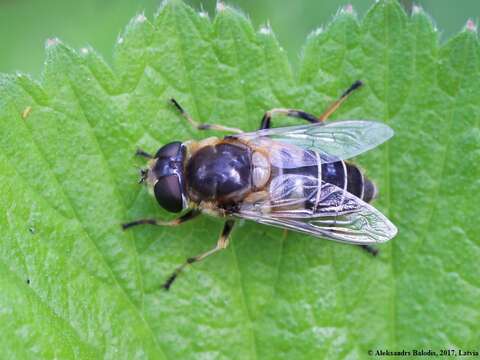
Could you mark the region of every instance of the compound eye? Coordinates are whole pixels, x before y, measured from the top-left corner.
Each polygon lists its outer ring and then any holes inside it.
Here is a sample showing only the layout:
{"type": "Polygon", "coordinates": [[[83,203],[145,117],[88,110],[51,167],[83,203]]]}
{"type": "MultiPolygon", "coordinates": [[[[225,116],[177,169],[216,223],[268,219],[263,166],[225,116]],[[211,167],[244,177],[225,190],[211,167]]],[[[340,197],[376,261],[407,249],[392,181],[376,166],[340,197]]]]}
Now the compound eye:
{"type": "Polygon", "coordinates": [[[182,211],[183,207],[182,190],[179,179],[177,175],[168,175],[160,178],[154,186],[154,190],[155,196],[159,204],[166,210],[170,212],[178,212],[182,211]]]}
{"type": "Polygon", "coordinates": [[[172,142],[160,148],[157,152],[155,156],[155,158],[175,158],[179,152],[179,151],[181,147],[181,142],[172,142]]]}

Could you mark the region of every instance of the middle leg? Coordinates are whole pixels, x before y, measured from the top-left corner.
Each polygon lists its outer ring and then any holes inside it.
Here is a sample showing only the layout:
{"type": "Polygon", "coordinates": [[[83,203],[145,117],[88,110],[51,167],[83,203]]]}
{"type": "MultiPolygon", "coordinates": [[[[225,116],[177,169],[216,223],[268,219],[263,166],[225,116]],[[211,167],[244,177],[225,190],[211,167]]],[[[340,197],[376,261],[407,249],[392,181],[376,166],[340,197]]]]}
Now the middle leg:
{"type": "Polygon", "coordinates": [[[243,131],[237,128],[226,127],[226,126],[216,124],[212,124],[200,123],[194,120],[183,108],[176,100],[172,98],[170,101],[178,110],[183,117],[194,127],[199,130],[210,130],[223,131],[237,133],[243,133],[243,131]]]}
{"type": "Polygon", "coordinates": [[[224,249],[228,247],[229,241],[229,237],[234,225],[234,220],[227,220],[224,225],[224,227],[216,246],[212,249],[202,254],[189,258],[171,274],[167,280],[163,285],[164,290],[169,290],[169,289],[178,276],[185,268],[187,266],[200,261],[213,254],[219,251],[224,249]]]}

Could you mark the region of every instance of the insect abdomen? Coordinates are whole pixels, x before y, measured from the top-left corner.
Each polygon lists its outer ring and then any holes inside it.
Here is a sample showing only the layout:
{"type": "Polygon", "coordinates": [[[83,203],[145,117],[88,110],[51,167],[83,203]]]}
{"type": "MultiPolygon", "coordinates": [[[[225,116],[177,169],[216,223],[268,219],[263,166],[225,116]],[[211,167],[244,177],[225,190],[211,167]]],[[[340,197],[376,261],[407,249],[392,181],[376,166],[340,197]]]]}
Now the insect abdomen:
{"type": "Polygon", "coordinates": [[[376,187],[370,180],[365,177],[360,169],[354,164],[342,161],[332,163],[322,164],[322,180],[335,185],[343,189],[345,189],[352,194],[368,203],[374,199],[376,195],[376,187]]]}
{"type": "MultiPolygon", "coordinates": [[[[305,213],[313,212],[317,212],[319,205],[326,194],[322,193],[322,183],[328,183],[345,190],[366,202],[370,202],[376,196],[376,189],[373,183],[364,176],[362,172],[356,165],[342,161],[327,163],[297,167],[274,168],[274,176],[269,188],[270,195],[272,199],[272,208],[277,211],[295,210],[300,213],[305,209],[305,213]],[[282,199],[278,201],[275,199],[282,199]]],[[[311,152],[304,152],[309,155],[312,159],[311,152]]],[[[329,206],[327,203],[322,206],[329,206]]]]}

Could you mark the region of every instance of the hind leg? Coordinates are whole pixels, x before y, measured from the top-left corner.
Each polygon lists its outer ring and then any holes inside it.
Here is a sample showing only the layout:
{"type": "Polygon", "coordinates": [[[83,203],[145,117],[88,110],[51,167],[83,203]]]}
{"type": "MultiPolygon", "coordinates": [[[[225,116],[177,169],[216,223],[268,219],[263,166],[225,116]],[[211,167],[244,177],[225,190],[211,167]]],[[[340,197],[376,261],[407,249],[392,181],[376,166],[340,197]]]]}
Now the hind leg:
{"type": "Polygon", "coordinates": [[[321,123],[325,121],[335,112],[354,90],[360,88],[363,84],[360,80],[356,80],[340,97],[340,98],[333,103],[318,117],[309,113],[300,110],[292,109],[278,108],[272,109],[266,112],[263,117],[261,121],[260,129],[267,129],[271,127],[271,123],[272,117],[277,115],[297,118],[305,120],[311,123],[321,123]]]}
{"type": "Polygon", "coordinates": [[[377,256],[379,252],[379,250],[375,247],[371,245],[359,245],[362,249],[373,256],[377,256]]]}

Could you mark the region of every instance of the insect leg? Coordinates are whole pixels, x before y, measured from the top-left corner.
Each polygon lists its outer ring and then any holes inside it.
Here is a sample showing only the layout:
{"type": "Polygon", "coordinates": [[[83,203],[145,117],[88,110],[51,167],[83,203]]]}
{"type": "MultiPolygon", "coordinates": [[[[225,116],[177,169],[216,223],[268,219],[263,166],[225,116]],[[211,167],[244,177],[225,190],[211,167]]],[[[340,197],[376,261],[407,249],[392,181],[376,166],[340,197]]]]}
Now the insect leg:
{"type": "Polygon", "coordinates": [[[149,159],[153,159],[153,155],[149,154],[151,153],[146,152],[143,150],[139,148],[136,152],[135,155],[138,156],[144,157],[149,159]]]}
{"type": "Polygon", "coordinates": [[[174,98],[170,99],[171,103],[176,107],[184,118],[194,127],[199,130],[210,130],[223,131],[237,133],[243,133],[243,131],[237,128],[226,127],[226,126],[216,124],[212,124],[200,123],[194,120],[180,105],[174,98]]]}
{"type": "Polygon", "coordinates": [[[202,254],[189,258],[171,274],[162,287],[166,290],[170,290],[169,289],[178,276],[184,269],[187,266],[200,261],[213,254],[219,251],[224,249],[228,246],[229,242],[229,236],[233,228],[234,224],[234,220],[229,220],[225,222],[223,230],[219,239],[215,247],[212,249],[202,254]]]}
{"type": "Polygon", "coordinates": [[[291,117],[299,118],[307,121],[313,123],[321,122],[321,119],[316,117],[316,116],[305,112],[300,110],[292,109],[276,108],[270,110],[265,113],[261,121],[260,130],[265,129],[269,129],[271,126],[271,121],[272,117],[277,115],[291,117]]]}
{"type": "Polygon", "coordinates": [[[373,256],[377,256],[379,252],[379,251],[376,247],[369,245],[359,245],[363,250],[367,252],[373,256]]]}
{"type": "Polygon", "coordinates": [[[193,209],[176,219],[169,221],[164,221],[153,219],[141,219],[127,223],[122,224],[122,228],[125,230],[131,227],[139,225],[147,224],[161,226],[177,226],[200,215],[201,211],[196,209],[193,209]]]}
{"type": "Polygon", "coordinates": [[[361,87],[363,84],[360,80],[356,80],[340,97],[340,98],[330,105],[319,117],[320,121],[324,121],[328,119],[328,117],[334,113],[348,97],[353,91],[361,87]]]}
{"type": "Polygon", "coordinates": [[[352,92],[362,86],[363,83],[359,80],[358,80],[350,86],[341,96],[339,99],[332,104],[318,117],[309,113],[300,110],[279,108],[273,109],[266,112],[261,121],[260,129],[267,129],[271,127],[271,120],[273,116],[278,115],[299,118],[307,121],[311,123],[319,123],[323,122],[328,119],[329,116],[333,114],[348,97],[352,92]]]}

